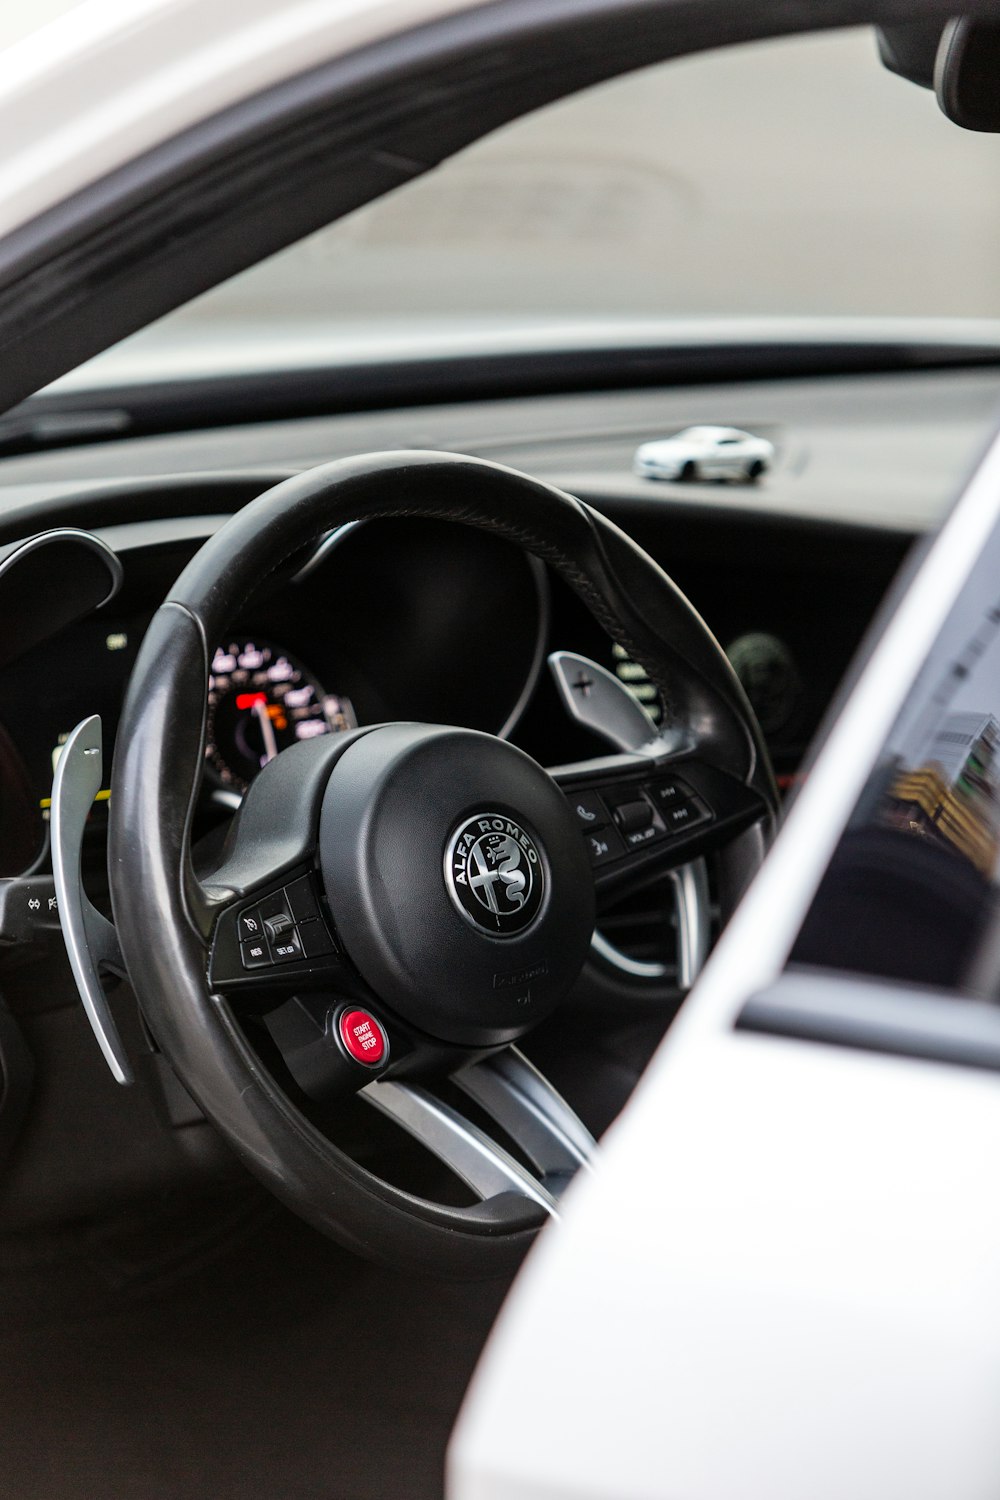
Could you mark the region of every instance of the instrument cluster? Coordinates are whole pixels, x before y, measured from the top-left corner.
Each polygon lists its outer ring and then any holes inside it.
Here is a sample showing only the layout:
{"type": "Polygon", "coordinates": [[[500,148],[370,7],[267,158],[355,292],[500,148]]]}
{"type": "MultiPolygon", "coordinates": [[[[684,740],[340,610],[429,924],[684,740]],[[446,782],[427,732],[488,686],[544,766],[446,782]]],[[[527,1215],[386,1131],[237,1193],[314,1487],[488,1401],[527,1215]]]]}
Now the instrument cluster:
{"type": "MultiPolygon", "coordinates": [[[[540,565],[509,543],[461,525],[399,519],[357,525],[336,547],[328,539],[313,558],[292,558],[251,597],[210,660],[206,708],[205,801],[231,809],[268,762],[297,741],[393,719],[445,723],[507,735],[523,715],[544,662],[548,624],[548,581],[540,565]]],[[[105,750],[104,780],[90,822],[96,838],[104,824],[110,792],[111,749],[131,671],[150,619],[204,536],[204,520],[192,519],[190,540],[155,544],[156,522],[149,526],[151,542],[120,551],[126,579],[112,606],[42,641],[0,671],[0,876],[20,874],[44,856],[53,777],[62,746],[77,723],[95,712],[102,718],[105,750]]]]}
{"type": "Polygon", "coordinates": [[[299,741],[358,727],[358,720],[350,697],[329,693],[293,653],[263,639],[231,640],[216,650],[211,664],[208,689],[206,760],[224,784],[244,792],[252,779],[285,748],[299,741]]]}

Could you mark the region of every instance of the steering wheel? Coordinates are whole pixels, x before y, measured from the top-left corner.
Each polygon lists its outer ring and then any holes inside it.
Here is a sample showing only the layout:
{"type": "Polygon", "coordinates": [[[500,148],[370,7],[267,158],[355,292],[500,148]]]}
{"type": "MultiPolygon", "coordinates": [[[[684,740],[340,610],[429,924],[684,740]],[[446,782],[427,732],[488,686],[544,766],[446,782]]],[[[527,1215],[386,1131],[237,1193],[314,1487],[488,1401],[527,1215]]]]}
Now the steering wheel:
{"type": "Polygon", "coordinates": [[[766,750],[753,713],[725,656],[697,613],[657,564],[611,522],[563,492],[496,464],[445,454],[397,451],[334,462],[282,482],[233,516],[196,554],[151,622],[133,671],[117,737],[110,808],[109,867],[115,926],[127,971],[153,1038],[191,1095],[244,1162],[285,1203],[324,1232],[367,1256],[459,1274],[496,1274],[519,1259],[540,1225],[556,1213],[561,1186],[592,1156],[592,1142],[576,1117],[514,1045],[567,996],[588,954],[598,898],[720,850],[736,884],[758,860],[778,804],[766,750]],[[510,743],[465,728],[390,722],[301,742],[264,767],[212,857],[191,849],[192,816],[203,766],[208,675],[212,652],[253,588],[333,527],[358,517],[434,517],[486,529],[532,552],[562,574],[610,635],[644,666],[664,697],[664,728],[637,750],[547,771],[510,743]],[[324,1108],[357,1092],[416,1136],[470,1186],[476,1202],[462,1207],[418,1197],[376,1176],[332,1143],[318,1125],[324,1108]],[[437,1090],[449,1079],[507,1134],[508,1151],[437,1090]]]}

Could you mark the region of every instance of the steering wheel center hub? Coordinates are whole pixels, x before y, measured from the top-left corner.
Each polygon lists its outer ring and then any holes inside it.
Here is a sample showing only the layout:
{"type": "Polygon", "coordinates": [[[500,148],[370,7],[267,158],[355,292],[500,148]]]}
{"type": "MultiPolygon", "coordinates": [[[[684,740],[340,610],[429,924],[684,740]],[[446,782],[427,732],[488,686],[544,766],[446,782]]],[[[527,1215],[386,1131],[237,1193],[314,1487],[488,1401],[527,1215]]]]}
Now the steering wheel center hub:
{"type": "Polygon", "coordinates": [[[524,753],[490,735],[439,726],[396,724],[373,730],[348,749],[334,767],[324,797],[320,822],[320,865],[329,903],[348,954],[375,994],[407,1022],[438,1039],[466,1046],[495,1045],[515,1039],[547,1016],[571,986],[584,962],[594,924],[592,887],[584,846],[563,796],[547,774],[524,753]]]}

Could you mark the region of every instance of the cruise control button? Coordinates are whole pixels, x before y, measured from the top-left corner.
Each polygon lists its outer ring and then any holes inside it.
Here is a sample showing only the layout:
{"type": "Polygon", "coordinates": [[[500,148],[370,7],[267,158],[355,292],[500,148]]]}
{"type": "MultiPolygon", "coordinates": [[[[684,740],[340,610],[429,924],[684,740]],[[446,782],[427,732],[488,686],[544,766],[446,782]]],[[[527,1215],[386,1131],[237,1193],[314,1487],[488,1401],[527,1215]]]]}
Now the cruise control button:
{"type": "Polygon", "coordinates": [[[270,965],[271,961],[266,941],[262,937],[248,942],[241,942],[240,947],[242,964],[245,970],[251,970],[270,965]]]}
{"type": "Polygon", "coordinates": [[[632,842],[627,836],[634,831],[651,829],[654,822],[653,808],[643,799],[637,799],[619,805],[615,808],[614,815],[615,823],[626,836],[627,841],[632,842]]]}
{"type": "Polygon", "coordinates": [[[339,1024],[340,1036],[349,1055],[357,1061],[367,1066],[375,1066],[384,1059],[387,1049],[387,1043],[384,1031],[374,1017],[362,1010],[353,1010],[340,1015],[339,1024]]]}
{"type": "Polygon", "coordinates": [[[281,939],[285,933],[289,932],[294,926],[293,918],[286,912],[282,911],[265,919],[264,924],[268,937],[274,941],[281,939]]]}
{"type": "Polygon", "coordinates": [[[620,836],[613,828],[608,827],[600,831],[584,835],[592,865],[600,866],[622,855],[625,851],[620,836]]]}
{"type": "Polygon", "coordinates": [[[275,963],[288,962],[302,957],[302,948],[297,931],[293,929],[270,943],[271,951],[275,963]]]}
{"type": "Polygon", "coordinates": [[[241,913],[238,919],[238,927],[240,940],[250,942],[261,939],[263,932],[262,922],[259,914],[255,909],[241,913]]]}
{"type": "Polygon", "coordinates": [[[307,874],[284,888],[288,909],[296,922],[301,923],[319,917],[320,913],[310,877],[307,874]]]}
{"type": "Polygon", "coordinates": [[[608,814],[599,796],[592,792],[569,792],[568,799],[573,813],[583,830],[600,829],[609,822],[608,814]]]}
{"type": "Polygon", "coordinates": [[[680,832],[709,820],[711,816],[710,811],[700,804],[692,800],[673,807],[664,808],[662,816],[669,832],[680,832]]]}

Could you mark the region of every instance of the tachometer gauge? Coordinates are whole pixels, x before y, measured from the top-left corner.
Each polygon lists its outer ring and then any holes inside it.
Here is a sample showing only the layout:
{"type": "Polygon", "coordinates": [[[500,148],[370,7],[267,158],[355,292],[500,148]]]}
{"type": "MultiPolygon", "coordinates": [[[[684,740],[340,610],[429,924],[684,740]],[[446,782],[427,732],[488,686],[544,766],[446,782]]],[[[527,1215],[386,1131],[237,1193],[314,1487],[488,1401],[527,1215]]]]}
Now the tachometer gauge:
{"type": "Polygon", "coordinates": [[[225,784],[243,790],[271,759],[297,741],[356,727],[357,722],[350,699],[327,693],[317,680],[290,652],[259,640],[242,639],[220,646],[213,658],[209,680],[206,758],[225,784]]]}

